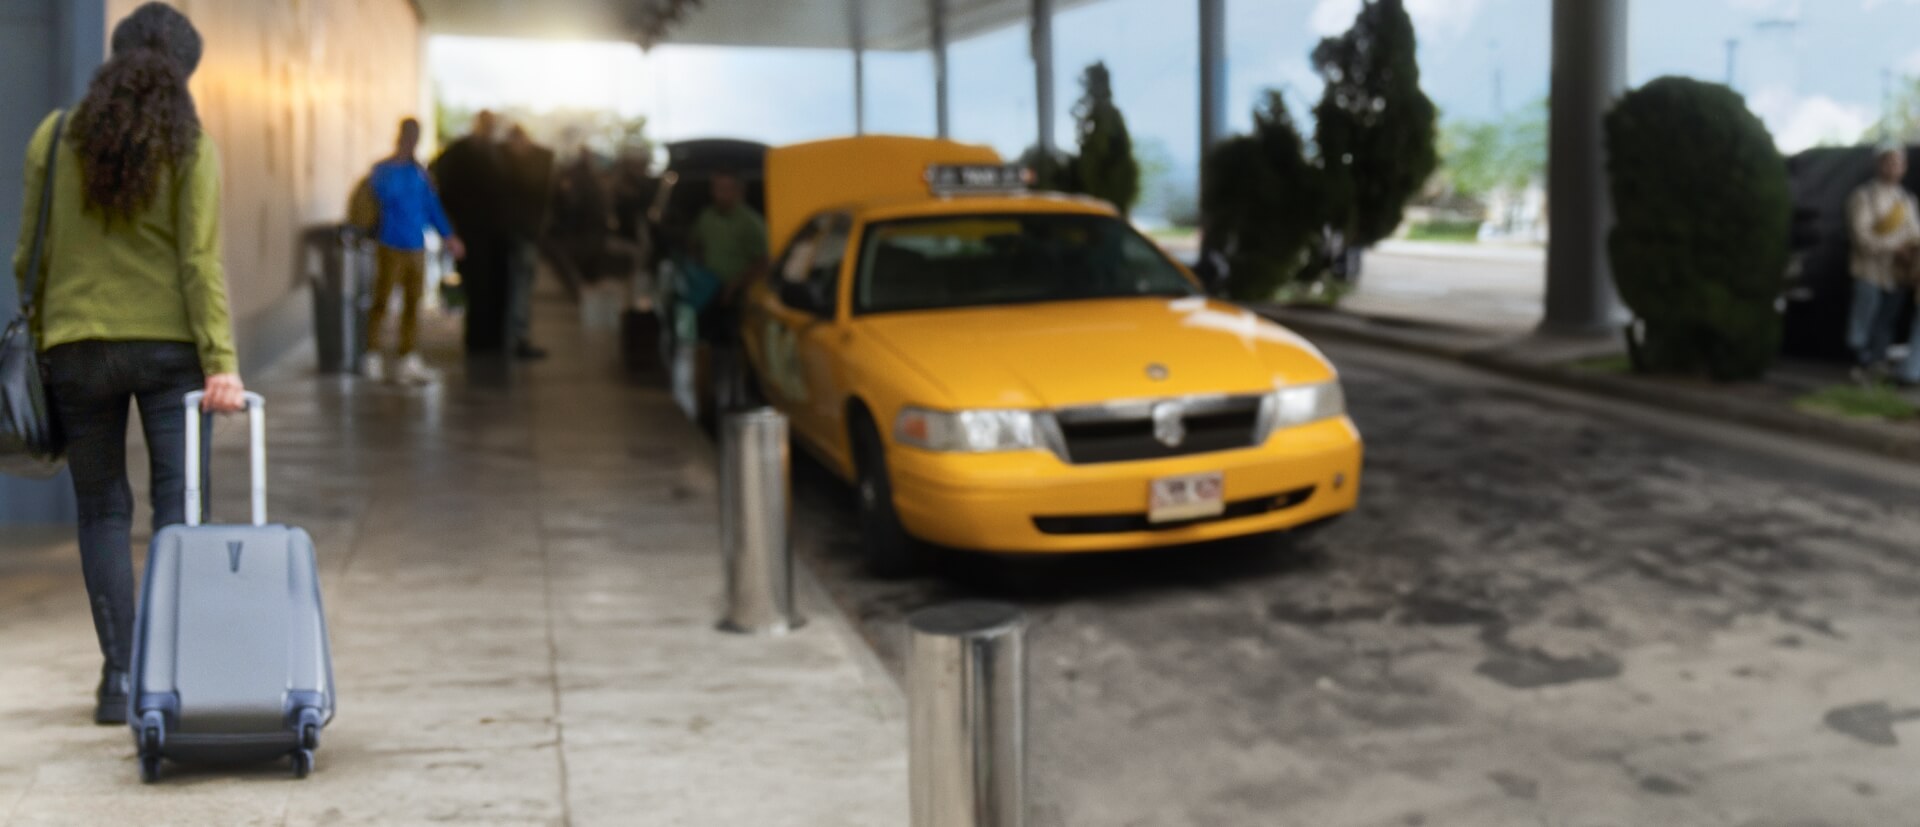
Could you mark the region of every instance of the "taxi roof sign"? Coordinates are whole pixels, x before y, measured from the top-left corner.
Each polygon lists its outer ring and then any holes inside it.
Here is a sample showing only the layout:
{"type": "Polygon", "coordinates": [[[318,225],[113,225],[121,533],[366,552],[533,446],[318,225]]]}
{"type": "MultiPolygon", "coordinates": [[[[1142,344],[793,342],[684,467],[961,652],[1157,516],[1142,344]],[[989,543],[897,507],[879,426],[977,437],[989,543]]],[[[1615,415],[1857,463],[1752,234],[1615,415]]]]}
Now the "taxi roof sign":
{"type": "Polygon", "coordinates": [[[1032,184],[1034,176],[1031,170],[1019,164],[932,164],[927,167],[924,176],[930,190],[937,195],[972,193],[992,193],[1023,192],[1032,184]]]}
{"type": "Polygon", "coordinates": [[[806,221],[824,209],[879,202],[936,198],[924,176],[929,167],[939,165],[998,165],[1006,160],[990,147],[929,138],[872,135],[824,140],[770,149],[766,161],[766,217],[772,249],[782,251],[806,221]]]}

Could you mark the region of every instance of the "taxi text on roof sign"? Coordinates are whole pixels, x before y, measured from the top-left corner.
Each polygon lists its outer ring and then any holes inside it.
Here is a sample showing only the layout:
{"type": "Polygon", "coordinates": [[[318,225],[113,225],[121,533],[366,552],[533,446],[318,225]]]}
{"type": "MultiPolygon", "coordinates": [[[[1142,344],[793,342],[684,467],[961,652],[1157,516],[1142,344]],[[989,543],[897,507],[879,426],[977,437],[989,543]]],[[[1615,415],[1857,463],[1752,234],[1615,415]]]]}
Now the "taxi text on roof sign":
{"type": "Polygon", "coordinates": [[[1021,165],[991,164],[936,164],[928,167],[924,174],[930,190],[936,194],[960,194],[972,192],[991,193],[1023,192],[1032,181],[1032,172],[1021,165]]]}

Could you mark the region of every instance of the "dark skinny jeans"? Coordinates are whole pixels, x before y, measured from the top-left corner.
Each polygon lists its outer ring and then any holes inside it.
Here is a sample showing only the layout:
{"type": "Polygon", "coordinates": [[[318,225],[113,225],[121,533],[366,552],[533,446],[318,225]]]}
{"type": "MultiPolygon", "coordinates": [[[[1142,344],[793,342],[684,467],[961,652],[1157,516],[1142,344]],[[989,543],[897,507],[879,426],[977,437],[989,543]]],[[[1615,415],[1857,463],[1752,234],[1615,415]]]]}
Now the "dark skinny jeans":
{"type": "MultiPolygon", "coordinates": [[[[130,545],[134,503],[127,472],[126,447],[130,401],[138,404],[151,460],[151,491],[154,530],[185,522],[185,393],[202,388],[205,381],[194,344],[142,341],[87,341],[55,346],[44,354],[53,402],[68,441],[68,459],[78,503],[78,537],[84,576],[100,646],[108,667],[129,671],[135,619],[135,586],[130,545]]],[[[211,436],[210,421],[203,421],[203,481],[206,467],[204,452],[211,436]]]]}

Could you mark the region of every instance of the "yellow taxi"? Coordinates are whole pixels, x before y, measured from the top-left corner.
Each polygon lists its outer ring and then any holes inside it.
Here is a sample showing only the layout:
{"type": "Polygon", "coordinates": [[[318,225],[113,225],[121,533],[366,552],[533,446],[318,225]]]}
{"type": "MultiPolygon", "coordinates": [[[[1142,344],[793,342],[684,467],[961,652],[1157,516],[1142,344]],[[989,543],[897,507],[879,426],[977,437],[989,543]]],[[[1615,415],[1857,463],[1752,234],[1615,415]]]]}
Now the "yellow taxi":
{"type": "Polygon", "coordinates": [[[767,220],[775,259],[766,280],[749,286],[741,308],[742,346],[760,394],[789,417],[794,440],[855,486],[865,550],[877,571],[912,569],[923,543],[995,553],[1055,553],[1149,548],[1293,529],[1328,520],[1356,507],[1363,449],[1332,364],[1301,337],[1238,306],[1208,299],[1193,276],[1101,201],[1023,191],[1016,171],[988,148],[917,138],[861,137],[774,148],[766,164],[767,220]]]}

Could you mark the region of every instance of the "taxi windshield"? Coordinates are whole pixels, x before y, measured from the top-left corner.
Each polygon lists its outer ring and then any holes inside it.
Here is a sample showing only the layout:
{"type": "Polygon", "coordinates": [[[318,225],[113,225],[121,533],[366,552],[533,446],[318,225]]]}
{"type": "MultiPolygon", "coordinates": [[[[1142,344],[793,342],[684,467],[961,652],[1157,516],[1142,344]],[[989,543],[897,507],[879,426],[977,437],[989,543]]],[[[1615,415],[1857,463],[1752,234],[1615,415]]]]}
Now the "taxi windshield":
{"type": "Polygon", "coordinates": [[[855,288],[854,313],[873,313],[1074,300],[1152,296],[1185,297],[1198,294],[1197,287],[1151,243],[1122,221],[1108,216],[1061,214],[993,214],[904,220],[873,224],[865,234],[855,288]]]}

